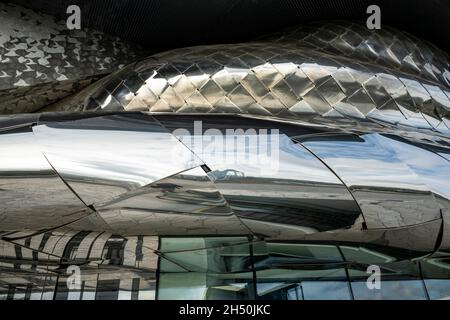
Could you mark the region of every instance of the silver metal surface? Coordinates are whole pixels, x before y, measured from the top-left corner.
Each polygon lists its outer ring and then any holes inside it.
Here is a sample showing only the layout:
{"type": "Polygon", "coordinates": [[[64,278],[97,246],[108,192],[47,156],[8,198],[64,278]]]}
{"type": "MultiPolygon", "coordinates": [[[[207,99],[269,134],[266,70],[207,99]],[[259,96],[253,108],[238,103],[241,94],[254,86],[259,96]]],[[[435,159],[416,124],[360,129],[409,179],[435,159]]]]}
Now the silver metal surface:
{"type": "Polygon", "coordinates": [[[0,265],[18,279],[0,275],[0,300],[25,282],[40,294],[38,299],[76,297],[84,299],[102,298],[101,283],[117,282],[117,298],[155,298],[157,276],[160,298],[180,291],[177,284],[201,278],[203,297],[233,293],[242,294],[250,281],[259,297],[268,297],[272,289],[298,286],[315,287],[309,279],[320,278],[320,284],[345,279],[344,287],[363,297],[367,265],[378,264],[389,279],[420,279],[420,288],[425,288],[430,269],[439,264],[439,273],[449,269],[450,239],[450,76],[448,55],[426,43],[390,28],[369,32],[356,23],[338,22],[299,27],[242,44],[215,45],[177,49],[161,53],[123,68],[61,102],[46,107],[45,111],[96,111],[0,117],[0,265]],[[85,292],[59,292],[67,276],[65,268],[72,263],[82,267],[85,292]],[[30,269],[35,273],[34,277],[23,271],[30,269]]]}
{"type": "Polygon", "coordinates": [[[234,214],[223,197],[200,166],[180,173],[170,177],[159,180],[141,188],[131,191],[108,203],[96,207],[100,217],[114,232],[125,236],[142,234],[149,235],[212,235],[249,234],[249,230],[244,226],[234,214]]]}
{"type": "Polygon", "coordinates": [[[24,231],[28,230],[35,231],[50,229],[76,220],[89,214],[93,211],[85,206],[81,200],[67,187],[50,165],[37,146],[31,127],[26,127],[4,131],[0,131],[0,231],[24,231]]]}
{"type": "MultiPolygon", "coordinates": [[[[7,133],[24,131],[29,145],[36,134],[37,143],[31,147],[26,162],[41,161],[35,170],[40,171],[39,165],[48,165],[72,197],[77,197],[82,209],[96,210],[95,214],[79,221],[78,230],[103,231],[126,235],[144,235],[223,234],[247,234],[265,238],[304,239],[305,235],[329,231],[351,229],[355,231],[407,227],[441,219],[441,211],[449,209],[449,162],[438,154],[437,150],[393,134],[366,133],[352,134],[331,129],[243,118],[229,119],[225,116],[200,118],[206,129],[196,132],[196,117],[156,117],[140,112],[118,112],[113,113],[45,114],[38,116],[9,117],[1,121],[7,130],[2,135],[10,143],[4,145],[5,153],[14,158],[18,155],[13,146],[17,144],[16,137],[7,133]],[[257,130],[248,130],[249,121],[257,130]]],[[[7,228],[1,231],[17,231],[7,236],[10,238],[20,238],[38,232],[32,224],[23,230],[7,228]]],[[[73,220],[55,221],[50,227],[60,226],[84,216],[87,212],[79,212],[73,220]]],[[[32,198],[36,207],[41,205],[37,198],[32,198]]],[[[5,170],[9,173],[8,162],[4,162],[5,170]]]]}
{"type": "MultiPolygon", "coordinates": [[[[293,143],[291,139],[283,134],[271,134],[269,138],[272,142],[270,149],[272,154],[267,159],[263,159],[260,151],[261,143],[255,143],[250,146],[246,145],[244,140],[231,137],[235,143],[226,143],[218,159],[236,159],[230,162],[213,159],[209,161],[207,155],[199,154],[205,161],[212,171],[208,173],[233,210],[239,217],[267,223],[271,222],[301,229],[306,233],[310,233],[349,227],[353,225],[361,213],[356,203],[347,189],[335,175],[313,155],[300,145],[293,143]]],[[[263,137],[262,135],[249,135],[248,139],[257,141],[263,137]]]]}
{"type": "Polygon", "coordinates": [[[294,32],[286,32],[286,36],[279,38],[275,36],[253,42],[228,45],[214,45],[177,49],[155,55],[136,64],[131,70],[110,75],[97,84],[56,105],[52,106],[47,110],[147,110],[153,113],[214,113],[245,114],[294,120],[320,124],[329,121],[339,123],[349,119],[371,122],[384,126],[395,126],[400,128],[429,130],[449,136],[450,124],[449,58],[447,54],[427,44],[395,30],[364,32],[364,27],[355,23],[340,23],[300,27],[294,32]],[[366,33],[370,34],[369,39],[361,37],[366,33]]]}
{"type": "Polygon", "coordinates": [[[106,202],[122,194],[168,176],[202,164],[198,158],[177,139],[163,128],[149,115],[137,114],[122,114],[124,115],[96,116],[59,122],[51,121],[34,126],[33,130],[45,156],[59,174],[86,204],[90,205],[106,202]],[[165,160],[161,161],[162,156],[165,160]]]}
{"type": "Polygon", "coordinates": [[[377,134],[365,134],[360,136],[352,135],[341,135],[305,138],[302,144],[324,161],[343,181],[352,193],[360,206],[367,224],[368,228],[386,228],[399,227],[417,224],[440,218],[440,208],[428,186],[423,183],[419,175],[407,164],[413,160],[405,159],[405,155],[400,148],[391,148],[389,139],[377,134]]]}
{"type": "Polygon", "coordinates": [[[384,26],[376,31],[368,29],[357,22],[344,21],[336,22],[315,22],[308,25],[298,26],[273,34],[261,37],[261,40],[270,40],[283,45],[287,44],[307,48],[325,53],[363,61],[389,69],[394,69],[406,73],[417,75],[421,78],[440,82],[450,87],[450,68],[448,56],[445,52],[411,34],[399,31],[388,26],[384,26]]]}
{"type": "MultiPolygon", "coordinates": [[[[148,53],[137,45],[133,45],[120,39],[92,29],[74,30],[67,30],[66,20],[57,20],[53,17],[27,8],[9,3],[0,3],[0,45],[1,53],[0,60],[2,67],[0,71],[0,114],[35,112],[41,108],[46,106],[74,93],[119,68],[144,56],[148,53]]],[[[65,9],[61,12],[65,14],[65,9]]]]}

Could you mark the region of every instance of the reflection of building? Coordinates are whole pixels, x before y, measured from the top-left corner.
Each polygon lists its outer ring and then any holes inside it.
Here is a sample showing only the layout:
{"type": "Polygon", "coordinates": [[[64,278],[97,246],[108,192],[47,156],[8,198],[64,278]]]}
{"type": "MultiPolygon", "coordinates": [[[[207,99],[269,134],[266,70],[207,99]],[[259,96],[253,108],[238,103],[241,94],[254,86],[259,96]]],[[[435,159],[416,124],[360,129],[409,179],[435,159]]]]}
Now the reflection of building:
{"type": "MultiPolygon", "coordinates": [[[[103,71],[127,60],[121,55],[112,61],[109,49],[94,57],[88,49],[89,64],[76,59],[62,75],[49,63],[47,67],[50,96],[36,104],[33,97],[41,95],[39,78],[20,89],[23,73],[10,70],[3,79],[11,100],[0,101],[0,111],[12,107],[18,111],[40,109],[43,113],[0,116],[0,298],[5,299],[297,299],[437,299],[449,297],[450,211],[450,105],[448,56],[437,49],[388,28],[368,34],[358,24],[341,22],[334,24],[310,25],[248,43],[183,48],[157,54],[116,71],[90,86],[83,78],[96,79],[103,71]],[[367,267],[376,264],[382,272],[381,291],[367,290],[367,267]],[[59,91],[61,77],[71,78],[69,91],[59,91]],[[68,287],[80,269],[80,287],[68,287]],[[79,92],[48,106],[75,89],[79,92]],[[84,64],[89,69],[79,73],[76,69],[84,64]]],[[[14,66],[35,65],[34,61],[19,57],[14,38],[5,44],[14,66]]],[[[122,43],[122,53],[131,59],[140,54],[122,43]]],[[[98,34],[98,48],[109,48],[106,35],[98,34]]],[[[61,52],[51,55],[60,66],[61,52]]]]}
{"type": "MultiPolygon", "coordinates": [[[[280,126],[278,151],[279,169],[273,176],[250,162],[221,163],[212,161],[206,164],[166,129],[170,120],[189,127],[190,122],[181,118],[163,118],[142,113],[112,113],[108,114],[56,115],[33,115],[37,124],[29,125],[29,118],[20,116],[6,119],[0,138],[2,151],[0,174],[1,220],[2,298],[27,299],[219,299],[228,298],[251,299],[297,299],[444,298],[448,295],[447,280],[434,281],[440,277],[448,278],[449,218],[447,212],[450,162],[421,146],[375,133],[365,133],[358,136],[343,134],[311,134],[302,138],[286,135],[286,127],[280,126]],[[381,291],[367,291],[367,267],[372,264],[380,266],[383,280],[381,291]],[[69,289],[67,267],[76,265],[81,269],[81,288],[69,289]],[[242,173],[230,179],[219,173],[230,169],[242,173]],[[161,162],[160,155],[176,151],[178,157],[161,162]]],[[[231,145],[224,152],[234,154],[244,153],[246,147],[231,145]]],[[[207,123],[215,118],[198,116],[207,123]]],[[[254,120],[261,125],[269,122],[254,120]]]]}
{"type": "Polygon", "coordinates": [[[48,232],[25,241],[2,242],[0,290],[0,299],[73,299],[77,300],[108,299],[136,300],[161,299],[276,299],[289,300],[332,299],[450,299],[450,261],[446,258],[429,258],[416,261],[402,260],[403,252],[392,252],[385,248],[370,248],[356,247],[348,243],[339,245],[310,243],[249,241],[247,237],[209,237],[205,238],[151,237],[143,236],[123,238],[106,233],[66,232],[48,232]],[[367,267],[373,263],[381,267],[381,290],[369,290],[365,284],[368,277],[367,267]],[[78,265],[81,270],[81,288],[69,290],[66,283],[69,275],[65,272],[68,265],[78,265]]]}
{"type": "MultiPolygon", "coordinates": [[[[278,150],[279,171],[272,175],[249,162],[222,163],[212,161],[206,164],[166,129],[174,119],[181,125],[189,127],[189,119],[153,116],[142,113],[111,113],[107,114],[57,115],[32,115],[37,123],[29,126],[29,118],[21,116],[8,118],[0,135],[3,170],[0,166],[1,200],[1,297],[9,299],[225,299],[298,299],[447,298],[448,292],[448,279],[449,221],[447,217],[450,163],[422,146],[375,133],[367,133],[356,136],[344,134],[310,134],[302,138],[292,129],[305,130],[302,126],[280,127],[278,150]],[[366,288],[367,267],[373,264],[382,268],[382,291],[371,291],[366,288]],[[69,289],[67,282],[73,271],[71,266],[79,266],[81,273],[81,288],[69,289]],[[159,156],[175,150],[179,156],[161,163],[159,156]],[[243,172],[231,179],[220,174],[220,172],[243,172]]],[[[244,153],[247,146],[230,145],[224,152],[234,154],[244,153]]],[[[214,117],[197,116],[206,123],[216,121],[214,117]]],[[[254,119],[260,126],[274,123],[254,119]]]]}
{"type": "Polygon", "coordinates": [[[1,241],[1,297],[17,299],[81,299],[85,300],[102,299],[153,299],[155,290],[155,272],[157,268],[157,257],[152,250],[159,240],[155,237],[130,237],[126,239],[108,233],[96,232],[74,232],[66,230],[59,232],[50,232],[31,237],[24,241],[18,240],[11,242],[1,241]],[[81,270],[81,290],[75,290],[69,291],[66,282],[71,273],[66,273],[69,265],[79,266],[81,270]]]}

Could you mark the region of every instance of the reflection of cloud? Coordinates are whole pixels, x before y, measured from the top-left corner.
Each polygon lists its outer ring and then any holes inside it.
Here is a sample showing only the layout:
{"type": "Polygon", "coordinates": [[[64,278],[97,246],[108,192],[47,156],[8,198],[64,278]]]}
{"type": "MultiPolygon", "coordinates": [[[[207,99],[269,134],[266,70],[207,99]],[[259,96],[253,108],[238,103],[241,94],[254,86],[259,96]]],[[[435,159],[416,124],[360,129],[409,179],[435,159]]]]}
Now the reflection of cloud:
{"type": "Polygon", "coordinates": [[[169,133],[110,130],[70,129],[57,129],[39,125],[36,129],[40,141],[44,146],[44,151],[53,165],[64,174],[79,177],[97,178],[102,181],[120,181],[126,183],[135,183],[143,185],[154,179],[167,176],[187,169],[187,163],[191,158],[191,152],[169,133]],[[166,157],[166,161],[160,161],[161,156],[166,157]],[[177,158],[173,158],[173,154],[180,154],[177,158]]]}
{"type": "MultiPolygon", "coordinates": [[[[434,180],[439,171],[445,171],[446,175],[450,175],[449,166],[441,164],[435,168],[430,168],[434,163],[430,153],[426,158],[415,157],[415,153],[423,150],[417,147],[386,138],[377,134],[367,134],[362,136],[365,142],[350,140],[351,141],[334,140],[305,142],[305,145],[326,162],[350,185],[386,187],[426,191],[430,190],[424,184],[430,185],[435,184],[434,180]],[[427,184],[424,180],[429,180],[427,184]]],[[[450,179],[450,176],[443,178],[435,185],[447,190],[450,179]]]]}
{"type": "Polygon", "coordinates": [[[23,132],[21,133],[12,133],[0,135],[0,171],[5,172],[18,170],[23,171],[38,171],[49,170],[50,166],[45,159],[36,145],[36,141],[32,133],[33,132],[23,132]]]}

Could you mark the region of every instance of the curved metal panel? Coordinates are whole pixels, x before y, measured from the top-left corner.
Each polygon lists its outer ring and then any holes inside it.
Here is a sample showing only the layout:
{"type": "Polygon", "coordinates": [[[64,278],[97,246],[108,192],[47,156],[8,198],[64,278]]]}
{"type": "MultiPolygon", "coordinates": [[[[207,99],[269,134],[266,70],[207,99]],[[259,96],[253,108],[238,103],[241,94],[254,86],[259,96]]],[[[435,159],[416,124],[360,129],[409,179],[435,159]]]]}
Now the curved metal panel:
{"type": "Polygon", "coordinates": [[[92,213],[91,209],[87,208],[83,203],[64,183],[50,165],[37,146],[31,127],[26,127],[0,132],[0,227],[1,231],[30,230],[34,231],[53,228],[68,223],[92,213]]]}
{"type": "Polygon", "coordinates": [[[389,145],[390,141],[378,134],[363,134],[359,136],[353,135],[341,135],[303,138],[302,144],[324,161],[344,182],[349,188],[360,206],[368,228],[389,228],[413,225],[440,218],[440,208],[427,185],[423,183],[418,175],[404,161],[404,153],[400,157],[395,149],[391,149],[389,145]]]}
{"type": "Polygon", "coordinates": [[[233,213],[227,203],[201,167],[197,167],[180,173],[170,177],[159,180],[141,188],[131,191],[106,204],[97,207],[98,214],[108,226],[117,233],[124,235],[136,235],[140,234],[151,235],[192,235],[196,234],[211,235],[249,234],[250,232],[233,213]]]}
{"type": "Polygon", "coordinates": [[[450,162],[441,156],[422,147],[415,145],[404,139],[391,135],[382,135],[382,144],[388,149],[393,151],[399,159],[408,166],[408,168],[416,174],[421,182],[426,185],[433,194],[435,199],[442,209],[450,209],[450,162]]]}
{"type": "Polygon", "coordinates": [[[290,138],[276,130],[269,131],[265,129],[246,131],[237,128],[237,123],[234,128],[221,128],[229,134],[223,137],[220,131],[205,131],[203,135],[178,135],[180,139],[192,149],[208,166],[212,171],[208,173],[214,183],[230,205],[233,211],[241,218],[286,225],[294,226],[307,232],[316,232],[352,226],[361,213],[356,203],[342,182],[322,163],[302,146],[293,142],[290,138]]]}
{"type": "Polygon", "coordinates": [[[137,64],[124,75],[112,75],[104,79],[101,90],[88,89],[75,97],[53,107],[49,110],[147,110],[154,113],[215,113],[246,114],[320,123],[327,119],[339,123],[348,118],[376,123],[382,126],[400,126],[404,128],[433,130],[448,136],[450,123],[449,60],[445,53],[413,40],[396,31],[382,32],[363,42],[358,34],[362,32],[363,27],[350,23],[336,23],[333,30],[333,24],[300,27],[294,32],[287,32],[279,38],[272,36],[253,42],[228,45],[213,45],[177,49],[157,54],[137,64]],[[386,51],[380,51],[380,43],[389,43],[394,41],[386,51]],[[100,94],[110,86],[115,86],[110,96],[100,94]],[[324,37],[330,37],[329,41],[323,41],[324,37]],[[420,54],[421,49],[428,54],[420,54]],[[403,48],[408,47],[413,53],[403,48]]]}
{"type": "Polygon", "coordinates": [[[165,212],[201,214],[222,215],[230,215],[232,213],[225,200],[208,177],[205,172],[200,166],[154,182],[150,184],[123,194],[111,201],[102,205],[96,205],[98,211],[115,209],[128,208],[153,211],[158,212],[165,212]]]}
{"type": "Polygon", "coordinates": [[[450,63],[445,52],[436,48],[431,45],[412,35],[404,32],[400,32],[387,26],[375,31],[368,29],[357,22],[342,21],[334,22],[316,22],[306,25],[298,26],[276,33],[262,37],[261,40],[269,40],[284,45],[288,44],[308,48],[328,54],[336,55],[363,61],[415,75],[420,75],[420,77],[432,81],[438,81],[450,87],[450,63]]]}
{"type": "Polygon", "coordinates": [[[119,195],[138,188],[165,177],[202,164],[198,158],[178,140],[157,123],[151,116],[140,114],[125,114],[121,115],[109,115],[63,121],[53,121],[35,126],[33,130],[46,157],[58,173],[79,196],[87,204],[107,202],[119,195]],[[166,159],[161,162],[161,156],[166,159]]]}

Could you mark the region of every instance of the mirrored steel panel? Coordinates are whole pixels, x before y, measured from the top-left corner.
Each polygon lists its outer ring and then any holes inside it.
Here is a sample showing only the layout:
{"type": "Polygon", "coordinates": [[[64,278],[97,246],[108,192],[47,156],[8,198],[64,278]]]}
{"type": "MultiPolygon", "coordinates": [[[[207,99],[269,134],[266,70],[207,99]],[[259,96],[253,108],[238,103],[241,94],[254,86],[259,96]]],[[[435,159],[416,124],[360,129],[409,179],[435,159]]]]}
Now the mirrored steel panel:
{"type": "Polygon", "coordinates": [[[378,134],[364,134],[360,135],[342,135],[303,138],[302,144],[310,150],[327,164],[342,180],[349,188],[361,208],[368,228],[390,228],[412,225],[441,218],[440,208],[428,186],[422,180],[418,174],[405,163],[403,156],[399,156],[394,148],[390,148],[390,140],[378,134]]]}
{"type": "Polygon", "coordinates": [[[365,27],[351,22],[335,22],[310,26],[301,26],[296,30],[245,43],[210,45],[176,49],[156,54],[149,59],[141,61],[122,74],[112,74],[105,78],[102,83],[93,85],[76,97],[51,107],[50,110],[146,110],[156,113],[198,114],[203,113],[223,113],[242,114],[317,122],[330,121],[344,123],[350,119],[388,126],[393,125],[410,129],[423,129],[448,135],[450,98],[447,94],[449,85],[449,62],[445,53],[417,39],[413,40],[394,30],[368,33],[365,27]]]}
{"type": "Polygon", "coordinates": [[[91,209],[87,208],[83,203],[65,184],[58,176],[39,149],[32,131],[31,127],[27,126],[21,128],[0,132],[0,231],[19,231],[24,232],[28,230],[35,231],[49,229],[74,221],[91,213],[91,209]]]}
{"type": "Polygon", "coordinates": [[[46,157],[58,173],[87,205],[106,202],[119,195],[138,188],[165,177],[202,164],[200,160],[178,140],[158,124],[151,116],[137,113],[118,115],[109,115],[94,117],[80,117],[65,121],[58,121],[54,118],[46,123],[35,126],[33,130],[46,157]]]}
{"type": "Polygon", "coordinates": [[[330,230],[352,226],[361,213],[350,193],[339,179],[313,155],[302,146],[293,142],[289,137],[276,130],[244,131],[236,128],[227,130],[207,130],[201,135],[184,135],[180,132],[178,137],[196,153],[212,169],[208,174],[230,205],[233,210],[240,218],[257,222],[280,224],[295,228],[300,233],[307,233],[330,230]]]}
{"type": "Polygon", "coordinates": [[[449,161],[437,154],[428,150],[423,147],[413,144],[407,140],[394,135],[383,135],[380,139],[384,140],[383,144],[389,149],[394,151],[396,155],[401,161],[407,165],[409,169],[415,173],[419,178],[421,182],[425,184],[433,194],[434,198],[439,204],[441,208],[450,209],[450,161],[449,161]]]}
{"type": "Polygon", "coordinates": [[[197,167],[180,173],[126,193],[108,203],[96,207],[100,217],[115,233],[126,235],[135,235],[139,234],[154,235],[212,234],[249,234],[250,232],[233,213],[228,204],[201,167],[197,167]]]}

